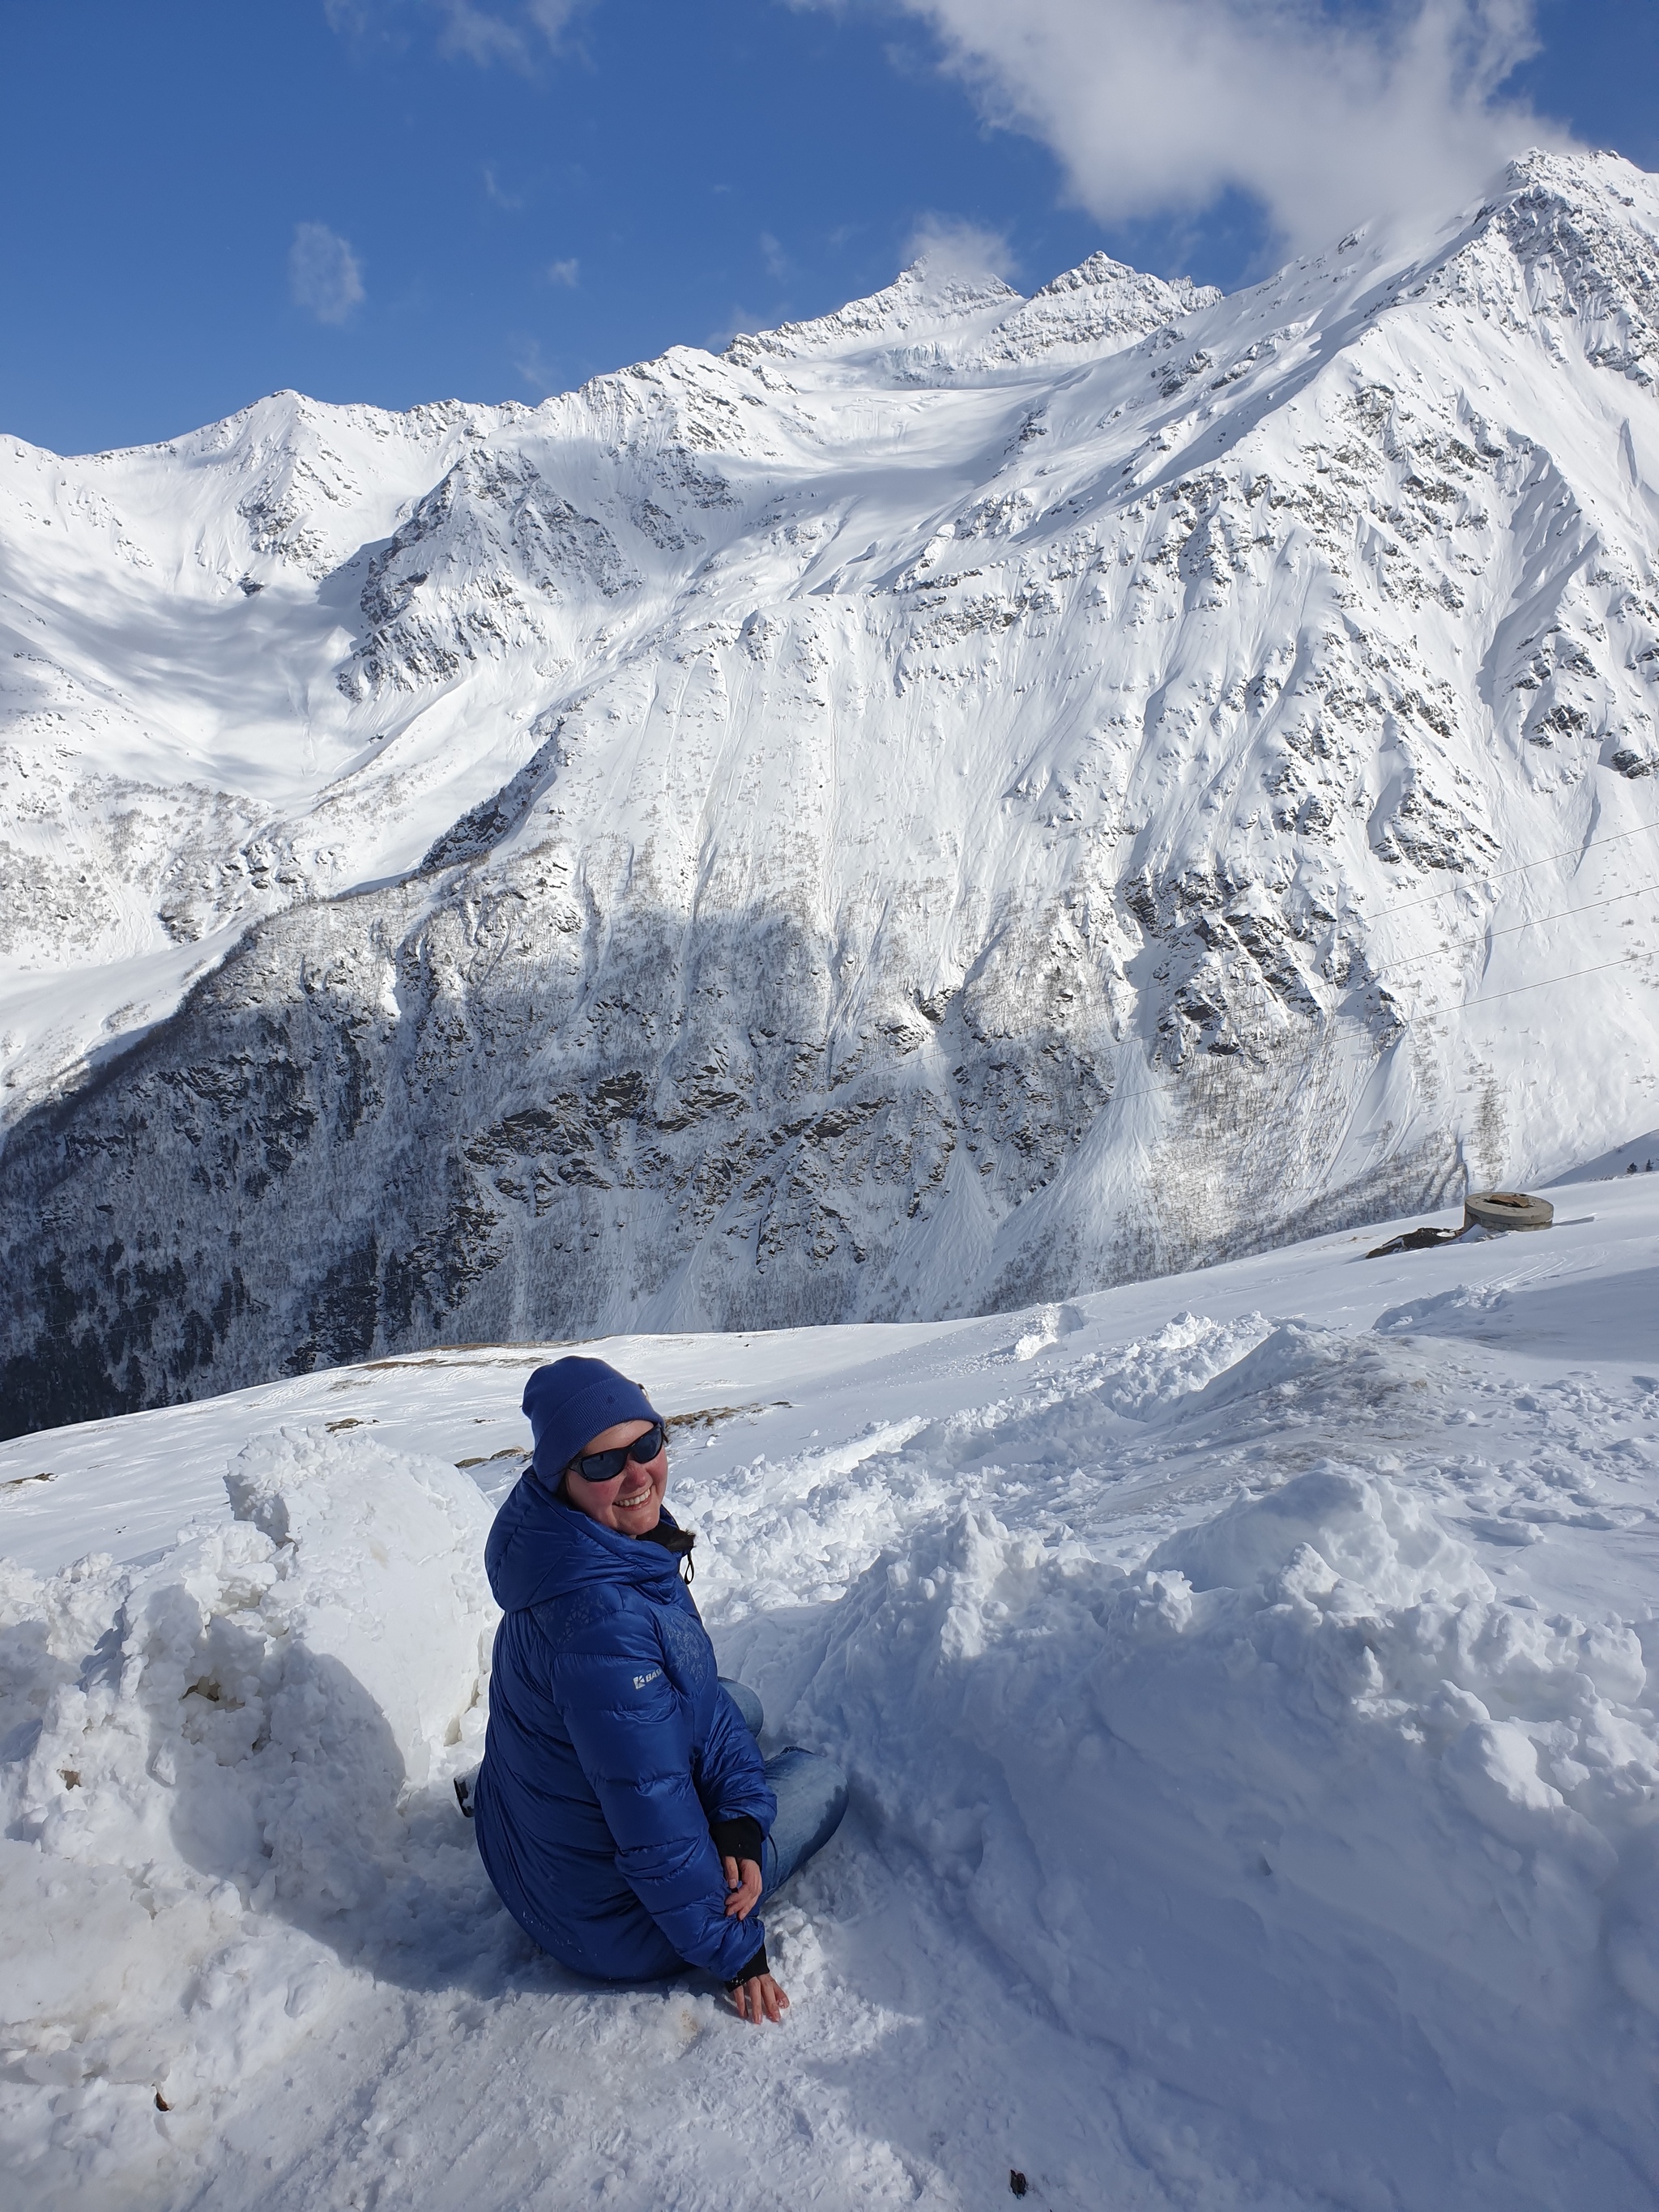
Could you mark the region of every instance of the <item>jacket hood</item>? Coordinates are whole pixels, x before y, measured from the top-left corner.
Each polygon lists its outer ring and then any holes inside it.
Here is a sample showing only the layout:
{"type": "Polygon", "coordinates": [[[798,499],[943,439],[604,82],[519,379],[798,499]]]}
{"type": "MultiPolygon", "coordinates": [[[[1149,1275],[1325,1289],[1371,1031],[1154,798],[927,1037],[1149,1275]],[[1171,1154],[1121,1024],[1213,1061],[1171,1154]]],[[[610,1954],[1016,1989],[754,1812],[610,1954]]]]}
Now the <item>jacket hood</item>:
{"type": "MultiPolygon", "coordinates": [[[[532,1470],[523,1476],[498,1511],[485,1547],[485,1566],[493,1593],[504,1612],[526,1609],[605,1582],[647,1586],[654,1583],[678,1583],[678,1558],[659,1545],[608,1528],[558,1498],[532,1470]]],[[[665,1508],[661,1519],[671,1528],[678,1526],[665,1508]]]]}

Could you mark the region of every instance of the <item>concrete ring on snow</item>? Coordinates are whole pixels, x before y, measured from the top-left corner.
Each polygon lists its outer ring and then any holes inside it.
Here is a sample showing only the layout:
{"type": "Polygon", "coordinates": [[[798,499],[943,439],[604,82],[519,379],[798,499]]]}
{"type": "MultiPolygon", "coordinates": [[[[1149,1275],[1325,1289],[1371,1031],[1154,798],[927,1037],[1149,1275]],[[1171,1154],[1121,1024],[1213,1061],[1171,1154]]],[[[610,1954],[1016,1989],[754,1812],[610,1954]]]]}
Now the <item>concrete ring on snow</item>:
{"type": "Polygon", "coordinates": [[[1553,1207],[1549,1201],[1522,1193],[1494,1191],[1465,1195],[1464,1229],[1477,1226],[1492,1232],[1546,1229],[1553,1224],[1553,1207]]]}

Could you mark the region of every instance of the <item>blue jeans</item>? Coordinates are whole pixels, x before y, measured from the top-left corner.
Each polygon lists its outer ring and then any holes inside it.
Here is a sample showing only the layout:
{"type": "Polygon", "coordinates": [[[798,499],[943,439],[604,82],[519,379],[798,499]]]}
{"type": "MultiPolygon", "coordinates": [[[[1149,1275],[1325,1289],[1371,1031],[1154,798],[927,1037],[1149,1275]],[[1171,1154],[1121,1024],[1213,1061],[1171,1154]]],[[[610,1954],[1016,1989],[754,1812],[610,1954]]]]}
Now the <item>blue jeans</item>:
{"type": "MultiPolygon", "coordinates": [[[[797,1747],[788,1747],[765,1760],[765,1773],[779,1804],[777,1816],[763,1847],[763,1899],[768,1899],[822,1848],[837,1829],[848,1805],[848,1784],[843,1771],[832,1759],[797,1747]]],[[[721,1677],[722,1683],[753,1735],[759,1737],[765,1719],[760,1699],[745,1685],[721,1677]]]]}

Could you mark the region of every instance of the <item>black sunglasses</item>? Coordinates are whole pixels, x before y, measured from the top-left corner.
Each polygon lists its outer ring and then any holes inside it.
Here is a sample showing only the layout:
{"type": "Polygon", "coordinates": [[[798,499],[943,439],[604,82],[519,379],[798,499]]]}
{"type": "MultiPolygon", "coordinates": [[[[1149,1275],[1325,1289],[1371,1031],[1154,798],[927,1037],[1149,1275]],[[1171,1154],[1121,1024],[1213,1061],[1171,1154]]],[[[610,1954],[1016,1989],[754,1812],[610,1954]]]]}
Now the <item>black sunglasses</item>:
{"type": "Polygon", "coordinates": [[[653,1462],[664,1447],[664,1429],[659,1422],[627,1446],[580,1456],[571,1463],[571,1471],[578,1472],[584,1480],[596,1484],[610,1482],[620,1477],[629,1462],[645,1465],[653,1462]]]}

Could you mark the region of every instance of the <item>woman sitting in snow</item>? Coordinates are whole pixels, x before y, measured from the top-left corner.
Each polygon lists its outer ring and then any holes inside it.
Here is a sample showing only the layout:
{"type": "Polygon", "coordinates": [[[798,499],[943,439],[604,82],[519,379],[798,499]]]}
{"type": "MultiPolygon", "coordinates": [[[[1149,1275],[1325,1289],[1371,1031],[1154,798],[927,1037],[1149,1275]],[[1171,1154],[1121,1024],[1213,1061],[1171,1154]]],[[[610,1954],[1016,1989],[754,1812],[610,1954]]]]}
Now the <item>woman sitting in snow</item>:
{"type": "Polygon", "coordinates": [[[505,1615],[495,1637],[485,1757],[471,1796],[483,1862],[502,1902],[534,1941],[574,1972],[624,1981],[703,1968],[722,1979],[744,2019],[778,2021],[789,2001],[770,1972],[757,1906],[830,1838],[847,1808],[847,1779],[831,1760],[793,1747],[763,1762],[756,1741],[763,1717],[753,1692],[718,1678],[714,1652],[688,1588],[693,1540],[662,1507],[668,1469],[663,1424],[640,1388],[599,1359],[569,1357],[534,1371],[523,1397],[535,1441],[532,1464],[499,1511],[485,1549],[489,1580],[505,1615]]]}

